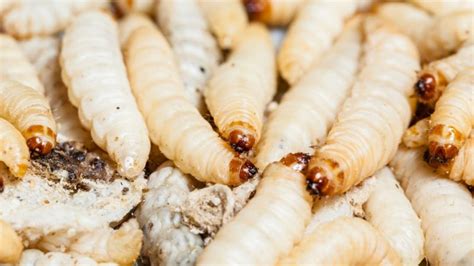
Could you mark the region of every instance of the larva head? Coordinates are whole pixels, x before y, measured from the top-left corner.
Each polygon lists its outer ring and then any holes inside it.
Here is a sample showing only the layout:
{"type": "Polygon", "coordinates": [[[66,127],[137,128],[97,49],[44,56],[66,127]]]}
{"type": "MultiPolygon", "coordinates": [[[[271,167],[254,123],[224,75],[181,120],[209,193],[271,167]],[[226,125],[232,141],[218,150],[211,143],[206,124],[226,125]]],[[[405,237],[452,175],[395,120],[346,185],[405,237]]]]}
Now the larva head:
{"type": "Polygon", "coordinates": [[[248,160],[237,157],[234,157],[230,162],[229,168],[230,172],[231,182],[230,180],[231,185],[237,185],[248,180],[258,173],[258,169],[248,160]]]}
{"type": "Polygon", "coordinates": [[[306,187],[309,192],[313,195],[315,196],[319,196],[326,195],[328,190],[329,186],[328,176],[324,169],[323,169],[319,167],[314,167],[310,169],[309,169],[306,174],[306,182],[307,186],[306,187]]]}
{"type": "Polygon", "coordinates": [[[239,153],[246,152],[252,149],[255,143],[255,139],[254,135],[248,132],[243,132],[243,131],[239,129],[235,129],[230,132],[228,140],[232,148],[239,153]]]}
{"type": "Polygon", "coordinates": [[[451,126],[446,126],[441,124],[435,126],[430,130],[428,148],[428,154],[425,155],[425,159],[432,167],[437,168],[448,163],[457,156],[460,147],[465,139],[460,132],[451,126]]]}
{"type": "Polygon", "coordinates": [[[417,95],[420,102],[425,103],[431,103],[435,100],[437,92],[437,87],[436,89],[437,83],[436,78],[432,75],[428,73],[422,74],[415,84],[415,91],[417,95]]]}
{"type": "Polygon", "coordinates": [[[270,14],[271,10],[271,5],[268,0],[242,0],[248,15],[251,20],[256,20],[265,21],[265,18],[270,14]]]}
{"type": "Polygon", "coordinates": [[[56,134],[51,128],[40,125],[33,125],[28,128],[23,134],[27,141],[27,145],[31,151],[36,152],[40,154],[47,154],[54,148],[55,144],[56,134]]]}
{"type": "Polygon", "coordinates": [[[291,168],[296,171],[301,172],[306,168],[309,161],[311,157],[307,154],[303,153],[291,153],[286,156],[280,160],[281,163],[291,168]]]}

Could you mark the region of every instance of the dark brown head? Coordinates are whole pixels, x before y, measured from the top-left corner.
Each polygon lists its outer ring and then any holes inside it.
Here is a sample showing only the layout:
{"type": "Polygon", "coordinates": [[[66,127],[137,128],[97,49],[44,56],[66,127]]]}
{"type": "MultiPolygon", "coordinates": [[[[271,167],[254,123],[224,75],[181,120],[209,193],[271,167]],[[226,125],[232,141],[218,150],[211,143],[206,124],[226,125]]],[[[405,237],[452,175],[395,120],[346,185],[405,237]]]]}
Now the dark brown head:
{"type": "Polygon", "coordinates": [[[246,152],[252,149],[255,143],[255,137],[251,134],[245,133],[240,130],[236,129],[236,130],[231,131],[229,135],[229,139],[228,139],[231,146],[236,152],[241,153],[246,152]]]}
{"type": "Polygon", "coordinates": [[[271,6],[268,0],[242,0],[248,15],[251,20],[260,20],[264,19],[267,14],[271,12],[270,11],[271,6]]]}
{"type": "Polygon", "coordinates": [[[416,82],[415,87],[415,91],[419,98],[421,102],[431,102],[436,96],[436,80],[434,76],[430,74],[426,73],[422,75],[421,75],[418,81],[416,82]]]}
{"type": "Polygon", "coordinates": [[[245,159],[245,160],[238,157],[234,157],[231,161],[229,166],[231,179],[231,183],[235,184],[239,184],[246,181],[251,178],[258,173],[258,169],[250,161],[245,159]]]}
{"type": "Polygon", "coordinates": [[[319,167],[314,167],[310,169],[309,168],[306,174],[306,179],[307,189],[312,195],[319,196],[326,195],[327,191],[329,187],[329,183],[327,175],[323,169],[319,167]]]}
{"type": "Polygon", "coordinates": [[[54,148],[55,144],[56,134],[53,130],[48,127],[41,125],[33,125],[28,128],[23,134],[27,141],[27,145],[31,151],[44,155],[49,153],[54,148]]]}
{"type": "Polygon", "coordinates": [[[33,137],[32,137],[27,140],[27,145],[32,152],[35,152],[44,155],[50,153],[53,148],[53,144],[47,139],[43,137],[37,136],[33,137]]]}
{"type": "Polygon", "coordinates": [[[291,153],[286,156],[280,160],[281,163],[291,168],[296,171],[301,172],[306,168],[309,161],[311,157],[307,154],[303,153],[291,153]]]}
{"type": "Polygon", "coordinates": [[[457,147],[455,145],[451,144],[447,144],[441,145],[438,143],[434,142],[430,142],[428,146],[428,150],[424,157],[425,160],[431,167],[436,168],[449,163],[449,162],[456,157],[459,151],[457,147]]]}

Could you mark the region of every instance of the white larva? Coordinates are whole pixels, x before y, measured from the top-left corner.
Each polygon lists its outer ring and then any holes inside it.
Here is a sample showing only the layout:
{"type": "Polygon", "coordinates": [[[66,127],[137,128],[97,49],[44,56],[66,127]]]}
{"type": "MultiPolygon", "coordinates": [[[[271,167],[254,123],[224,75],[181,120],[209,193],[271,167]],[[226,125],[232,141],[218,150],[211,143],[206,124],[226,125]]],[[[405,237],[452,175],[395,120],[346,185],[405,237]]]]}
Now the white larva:
{"type": "Polygon", "coordinates": [[[28,168],[29,164],[29,160],[30,154],[27,146],[25,140],[21,134],[11,123],[7,121],[0,117],[0,161],[4,163],[9,169],[12,174],[16,177],[20,177],[24,176],[28,168]]]}
{"type": "Polygon", "coordinates": [[[156,28],[156,26],[152,20],[148,17],[142,14],[138,13],[131,13],[119,21],[119,39],[122,50],[124,50],[127,43],[132,33],[139,28],[143,27],[147,27],[156,28]]]}
{"type": "Polygon", "coordinates": [[[182,215],[177,209],[184,204],[192,186],[192,178],[184,174],[170,162],[166,162],[150,175],[148,181],[148,192],[144,195],[144,199],[137,212],[137,218],[144,233],[144,237],[143,250],[145,255],[149,257],[152,265],[193,265],[197,257],[201,252],[203,247],[203,242],[200,236],[191,232],[189,228],[182,223],[182,215]]]}
{"type": "Polygon", "coordinates": [[[109,262],[107,263],[99,263],[89,257],[81,255],[71,252],[72,253],[56,252],[49,252],[45,253],[37,249],[27,249],[21,254],[21,258],[17,265],[26,266],[49,266],[53,265],[84,266],[84,265],[91,266],[118,266],[119,264],[109,262]]]}
{"type": "Polygon", "coordinates": [[[430,167],[423,162],[423,149],[409,149],[401,147],[391,164],[394,171],[413,207],[421,219],[422,226],[425,236],[424,250],[427,259],[431,265],[474,265],[474,248],[472,244],[474,223],[474,212],[472,195],[463,185],[437,175],[430,167]]]}
{"type": "Polygon", "coordinates": [[[304,3],[307,0],[244,0],[243,3],[245,6],[247,13],[252,20],[256,20],[271,26],[285,26],[289,24],[299,9],[304,3]]]}
{"type": "Polygon", "coordinates": [[[23,245],[20,238],[14,230],[9,223],[0,220],[0,264],[15,263],[19,260],[23,250],[23,245]]]}
{"type": "Polygon", "coordinates": [[[266,105],[270,102],[276,91],[276,71],[273,46],[268,30],[262,24],[252,23],[245,30],[235,44],[229,59],[217,69],[209,81],[204,92],[207,105],[221,136],[228,141],[237,152],[244,152],[252,149],[255,144],[259,141],[263,124],[263,117],[266,105]]]}
{"type": "Polygon", "coordinates": [[[172,51],[162,34],[156,29],[148,27],[143,27],[136,30],[132,35],[126,46],[126,62],[133,91],[149,129],[151,140],[158,146],[165,156],[173,161],[184,173],[189,173],[201,181],[221,183],[232,185],[238,185],[256,173],[256,169],[249,161],[236,157],[229,146],[222,141],[187,98],[179,74],[172,51]]]}
{"type": "Polygon", "coordinates": [[[365,22],[366,43],[364,49],[365,53],[362,64],[362,68],[353,87],[351,97],[346,100],[326,140],[326,144],[316,151],[308,166],[307,176],[309,185],[314,193],[325,194],[341,194],[371,175],[388,163],[394,155],[411,118],[411,112],[408,98],[413,92],[413,84],[416,78],[416,72],[419,68],[419,59],[415,45],[405,36],[385,24],[380,18],[368,17],[365,22]]]}
{"type": "Polygon", "coordinates": [[[67,29],[63,40],[60,61],[62,68],[62,78],[68,89],[69,101],[79,109],[79,116],[84,127],[90,129],[94,141],[98,146],[107,151],[110,156],[118,165],[117,170],[123,175],[129,177],[136,177],[143,169],[147,160],[150,149],[150,143],[145,124],[132,95],[119,45],[117,26],[111,17],[104,13],[93,11],[79,15],[67,29]]]}
{"type": "Polygon", "coordinates": [[[210,32],[208,25],[204,17],[196,0],[161,0],[157,6],[156,16],[158,20],[160,28],[168,40],[175,55],[182,80],[189,99],[203,114],[206,109],[202,94],[204,89],[205,83],[217,67],[221,57],[220,51],[214,38],[210,32]]]}
{"type": "Polygon", "coordinates": [[[376,228],[389,243],[394,250],[400,257],[403,265],[418,265],[424,258],[423,246],[424,242],[424,237],[421,222],[390,169],[386,167],[375,173],[375,184],[373,190],[364,206],[365,214],[365,219],[376,228]]]}
{"type": "Polygon", "coordinates": [[[435,15],[440,15],[449,14],[458,11],[470,11],[474,10],[474,2],[471,0],[435,0],[437,1],[429,0],[411,0],[409,1],[417,5],[435,15]]]}
{"type": "Polygon", "coordinates": [[[474,159],[473,161],[474,155],[474,130],[472,130],[470,136],[464,144],[455,158],[452,164],[449,174],[449,178],[455,181],[463,181],[470,186],[474,186],[474,159]]]}
{"type": "Polygon", "coordinates": [[[339,39],[323,58],[319,64],[314,65],[302,79],[284,95],[277,109],[272,112],[264,127],[261,141],[257,147],[256,166],[263,170],[270,163],[279,160],[288,153],[303,152],[312,153],[311,146],[321,144],[335,119],[338,112],[345,98],[349,95],[350,89],[356,74],[361,50],[361,42],[362,36],[360,26],[360,19],[355,20],[344,31],[339,39]]]}

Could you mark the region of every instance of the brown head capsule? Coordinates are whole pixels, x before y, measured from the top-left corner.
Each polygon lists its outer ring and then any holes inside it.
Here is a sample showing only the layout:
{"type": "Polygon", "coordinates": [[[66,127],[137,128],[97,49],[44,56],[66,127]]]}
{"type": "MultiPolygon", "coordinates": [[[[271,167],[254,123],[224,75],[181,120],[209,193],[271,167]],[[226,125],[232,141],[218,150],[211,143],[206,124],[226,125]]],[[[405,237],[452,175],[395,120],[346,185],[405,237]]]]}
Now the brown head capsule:
{"type": "Polygon", "coordinates": [[[271,10],[271,6],[268,0],[242,0],[248,15],[251,20],[255,20],[264,21],[266,17],[270,14],[271,10]]]}
{"type": "Polygon", "coordinates": [[[239,153],[246,152],[250,150],[251,150],[255,143],[255,138],[252,134],[248,134],[243,132],[240,130],[236,129],[236,130],[231,131],[229,135],[229,142],[232,148],[239,153]]]}
{"type": "Polygon", "coordinates": [[[323,169],[318,167],[314,167],[309,170],[306,174],[306,179],[307,189],[312,195],[319,196],[326,195],[327,191],[329,188],[329,182],[327,176],[327,175],[323,169]]]}
{"type": "Polygon", "coordinates": [[[310,159],[310,155],[303,153],[291,153],[286,156],[280,160],[281,163],[293,169],[293,170],[301,172],[302,171],[306,168],[308,163],[310,159]]]}
{"type": "Polygon", "coordinates": [[[0,176],[0,192],[1,194],[4,190],[4,182],[3,177],[0,176]]]}
{"type": "Polygon", "coordinates": [[[436,95],[436,80],[434,76],[430,74],[426,73],[419,78],[415,85],[415,90],[418,97],[421,102],[425,102],[425,103],[433,101],[433,97],[434,99],[436,95]]]}
{"type": "Polygon", "coordinates": [[[230,184],[232,185],[235,184],[239,184],[246,181],[251,178],[256,174],[258,173],[258,169],[248,160],[241,159],[241,158],[236,157],[231,160],[229,167],[230,171],[231,180],[230,184]]]}
{"type": "Polygon", "coordinates": [[[428,153],[425,159],[432,167],[436,168],[440,167],[440,166],[448,163],[457,156],[459,150],[458,149],[455,145],[451,144],[445,144],[441,145],[438,143],[434,142],[430,142],[428,146],[428,153]]]}
{"type": "Polygon", "coordinates": [[[28,128],[23,134],[27,140],[27,145],[31,151],[36,152],[40,154],[47,154],[54,148],[56,135],[52,129],[39,125],[35,125],[28,128]]]}

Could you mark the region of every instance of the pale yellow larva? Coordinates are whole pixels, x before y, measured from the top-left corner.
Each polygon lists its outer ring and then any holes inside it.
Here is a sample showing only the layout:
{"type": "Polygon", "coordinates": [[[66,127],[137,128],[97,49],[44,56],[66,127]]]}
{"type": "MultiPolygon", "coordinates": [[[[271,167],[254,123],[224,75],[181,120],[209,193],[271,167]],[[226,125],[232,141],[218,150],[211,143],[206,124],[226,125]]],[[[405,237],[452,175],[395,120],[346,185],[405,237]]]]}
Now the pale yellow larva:
{"type": "Polygon", "coordinates": [[[28,60],[18,44],[13,38],[8,35],[4,34],[0,34],[0,80],[14,80],[25,85],[34,89],[43,95],[45,89],[39,79],[37,73],[35,69],[28,60]]]}
{"type": "Polygon", "coordinates": [[[8,80],[4,81],[0,81],[0,117],[4,118],[15,126],[21,133],[26,141],[28,147],[33,151],[43,154],[47,154],[52,150],[56,143],[56,123],[53,117],[47,100],[43,95],[31,88],[23,85],[15,81],[8,80]]]}
{"type": "Polygon", "coordinates": [[[331,47],[334,40],[343,29],[344,21],[351,16],[357,9],[359,4],[364,1],[344,0],[340,1],[322,0],[308,0],[300,9],[293,22],[290,26],[278,55],[278,67],[283,77],[290,85],[294,85],[308,70],[312,64],[316,63],[327,50],[331,47]]]}
{"type": "Polygon", "coordinates": [[[388,242],[401,259],[403,265],[419,265],[424,257],[423,245],[424,243],[424,236],[420,221],[409,201],[389,168],[385,167],[379,171],[374,176],[375,182],[373,190],[364,206],[365,214],[365,219],[377,229],[388,242]]]}
{"type": "Polygon", "coordinates": [[[455,158],[452,164],[449,174],[449,178],[456,181],[463,181],[470,186],[474,186],[474,159],[473,161],[474,155],[474,130],[471,130],[470,136],[464,144],[455,158]]]}
{"type": "Polygon", "coordinates": [[[136,30],[132,35],[126,46],[126,61],[132,88],[149,129],[151,139],[160,149],[166,157],[172,160],[183,172],[191,174],[199,180],[203,181],[237,185],[251,177],[256,173],[256,169],[249,161],[239,158],[232,152],[231,148],[222,141],[187,98],[179,74],[172,51],[162,34],[156,29],[149,27],[143,27],[136,30]]]}
{"type": "Polygon", "coordinates": [[[305,226],[309,221],[311,213],[312,198],[305,188],[304,176],[299,171],[303,169],[307,162],[309,156],[302,154],[291,154],[279,162],[269,165],[263,173],[263,177],[257,188],[256,194],[242,210],[237,214],[235,218],[221,228],[214,239],[204,250],[198,259],[197,265],[274,265],[280,257],[285,256],[294,244],[302,238],[305,226]]]}
{"type": "Polygon", "coordinates": [[[241,0],[228,0],[224,1],[206,0],[198,0],[201,8],[201,9],[209,24],[211,30],[216,37],[219,45],[223,49],[229,49],[233,47],[238,37],[247,26],[248,20],[245,10],[241,3],[241,0]]]}
{"type": "Polygon", "coordinates": [[[473,231],[474,225],[474,212],[472,195],[465,186],[448,179],[443,178],[437,174],[427,165],[423,161],[423,149],[409,149],[401,147],[391,163],[394,171],[413,207],[421,219],[422,226],[425,236],[424,248],[426,257],[431,265],[474,265],[473,231]]]}
{"type": "Polygon", "coordinates": [[[44,36],[53,34],[63,30],[77,13],[90,9],[96,9],[104,6],[107,2],[103,0],[90,0],[72,1],[52,0],[30,1],[20,0],[14,7],[7,11],[3,18],[3,24],[5,31],[9,34],[18,38],[30,38],[34,36],[44,36]]]}
{"type": "Polygon", "coordinates": [[[11,123],[7,121],[0,117],[0,161],[4,163],[9,169],[12,174],[16,177],[23,177],[25,174],[29,165],[29,160],[30,154],[27,146],[25,140],[21,134],[11,123]]]}
{"type": "Polygon", "coordinates": [[[58,265],[79,266],[118,266],[119,264],[114,263],[110,262],[104,263],[99,263],[89,257],[75,253],[71,252],[57,252],[59,251],[45,253],[38,249],[26,249],[21,255],[18,265],[27,266],[31,265],[40,266],[58,265]]]}
{"type": "Polygon", "coordinates": [[[300,81],[284,95],[277,109],[272,112],[264,127],[261,141],[257,147],[256,166],[262,170],[269,164],[280,159],[288,153],[303,152],[312,153],[311,146],[322,143],[344,100],[348,96],[357,71],[361,49],[362,37],[359,18],[349,24],[335,44],[321,60],[319,64],[314,65],[300,81]]]}
{"type": "Polygon", "coordinates": [[[252,20],[256,20],[271,26],[285,26],[289,24],[299,9],[304,3],[307,0],[243,0],[243,3],[246,9],[247,13],[252,20]]]}
{"type": "Polygon", "coordinates": [[[413,84],[416,78],[416,72],[419,68],[419,60],[416,48],[409,38],[394,30],[377,17],[368,17],[365,22],[366,40],[362,68],[353,87],[351,96],[344,104],[326,140],[326,144],[316,151],[309,164],[307,173],[308,185],[314,193],[326,195],[343,193],[380,169],[389,162],[394,155],[411,118],[411,112],[408,98],[413,92],[413,84]]]}
{"type": "Polygon", "coordinates": [[[4,221],[0,220],[0,264],[16,263],[19,260],[23,250],[23,246],[21,238],[19,237],[10,224],[4,221]]]}
{"type": "Polygon", "coordinates": [[[205,83],[217,67],[221,57],[220,51],[215,39],[210,32],[208,25],[196,0],[162,0],[158,3],[156,16],[158,20],[160,28],[169,41],[175,55],[182,80],[189,99],[198,109],[203,114],[206,109],[203,94],[205,83]]]}
{"type": "Polygon", "coordinates": [[[417,5],[435,15],[442,15],[452,13],[458,11],[474,11],[474,2],[471,0],[435,0],[437,1],[431,0],[411,0],[409,1],[417,5]]]}
{"type": "Polygon", "coordinates": [[[274,54],[271,38],[267,29],[262,24],[252,23],[246,28],[241,37],[237,42],[228,60],[218,68],[210,79],[204,92],[207,105],[221,136],[228,141],[237,152],[245,152],[251,150],[260,139],[263,122],[263,117],[266,105],[270,102],[276,91],[276,72],[274,54]]]}
{"type": "Polygon", "coordinates": [[[152,20],[148,17],[142,14],[138,13],[131,13],[119,21],[119,39],[122,50],[124,49],[132,33],[137,29],[141,27],[147,27],[156,28],[156,26],[152,20]]]}
{"type": "Polygon", "coordinates": [[[118,164],[117,168],[120,174],[129,177],[135,177],[143,170],[150,151],[150,144],[146,126],[133,97],[130,87],[119,44],[117,26],[111,17],[104,13],[96,11],[84,13],[77,17],[67,29],[63,39],[60,59],[63,80],[67,87],[70,102],[78,108],[80,120],[84,127],[90,129],[94,141],[98,146],[107,151],[110,157],[118,164]]]}
{"type": "Polygon", "coordinates": [[[277,265],[402,265],[400,258],[390,245],[388,241],[371,225],[366,221],[360,218],[342,217],[327,223],[323,224],[310,234],[305,236],[291,251],[289,255],[281,260],[277,265]]]}

